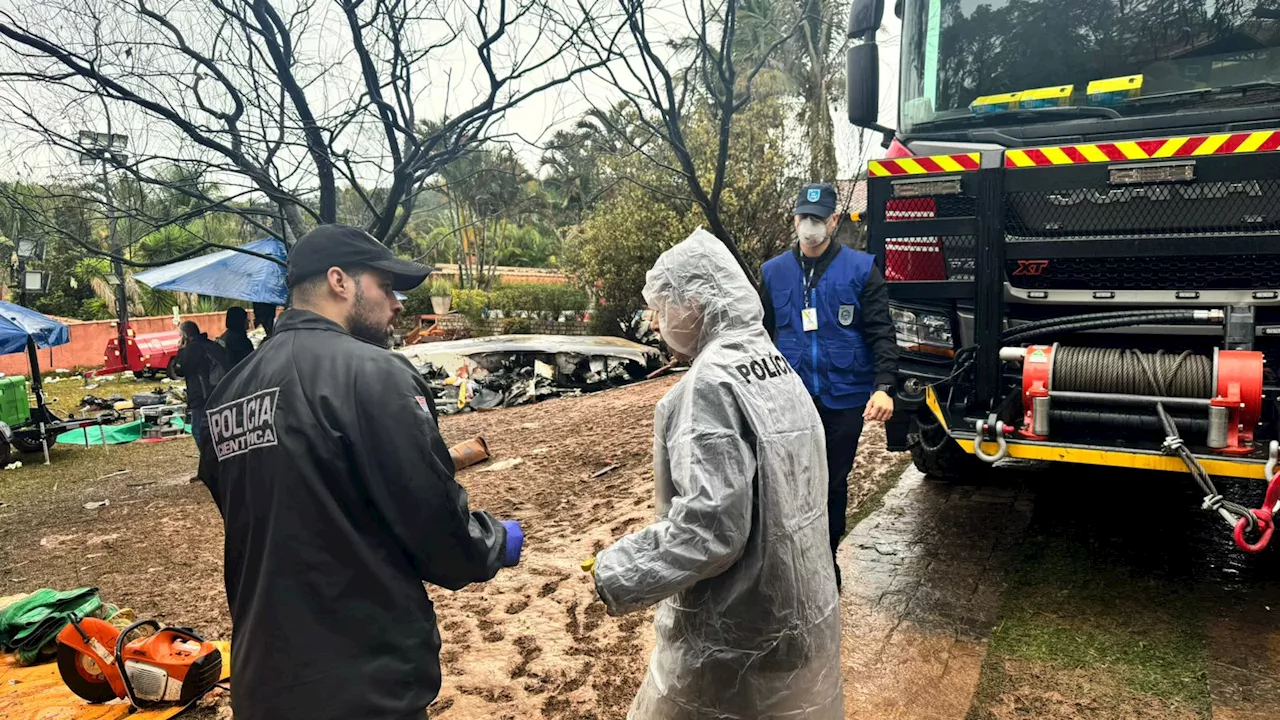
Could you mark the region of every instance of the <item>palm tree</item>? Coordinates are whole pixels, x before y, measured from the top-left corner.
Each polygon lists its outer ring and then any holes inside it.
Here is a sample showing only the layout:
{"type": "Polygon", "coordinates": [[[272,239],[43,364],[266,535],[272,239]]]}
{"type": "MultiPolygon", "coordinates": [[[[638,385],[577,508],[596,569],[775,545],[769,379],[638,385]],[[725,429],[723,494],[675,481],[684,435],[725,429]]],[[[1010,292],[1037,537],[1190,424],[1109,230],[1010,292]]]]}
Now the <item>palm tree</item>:
{"type": "Polygon", "coordinates": [[[810,150],[808,176],[813,181],[834,181],[838,171],[833,124],[830,108],[840,84],[841,63],[837,62],[835,43],[845,5],[838,0],[740,0],[738,21],[739,30],[735,52],[750,68],[791,29],[795,31],[786,44],[767,59],[766,70],[758,81],[760,92],[777,91],[796,96],[802,101],[798,110],[798,118],[803,128],[805,143],[810,150]]]}

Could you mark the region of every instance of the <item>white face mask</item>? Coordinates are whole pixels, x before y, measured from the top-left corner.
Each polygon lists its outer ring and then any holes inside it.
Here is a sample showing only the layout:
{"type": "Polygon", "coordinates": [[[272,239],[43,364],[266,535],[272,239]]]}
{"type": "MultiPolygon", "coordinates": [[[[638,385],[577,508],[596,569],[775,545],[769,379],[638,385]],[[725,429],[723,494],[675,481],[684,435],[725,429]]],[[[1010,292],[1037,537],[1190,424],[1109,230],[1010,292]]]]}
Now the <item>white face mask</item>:
{"type": "Polygon", "coordinates": [[[819,245],[826,240],[827,235],[827,231],[825,222],[812,218],[804,218],[800,220],[797,230],[797,233],[800,243],[807,247],[813,247],[819,245]]]}

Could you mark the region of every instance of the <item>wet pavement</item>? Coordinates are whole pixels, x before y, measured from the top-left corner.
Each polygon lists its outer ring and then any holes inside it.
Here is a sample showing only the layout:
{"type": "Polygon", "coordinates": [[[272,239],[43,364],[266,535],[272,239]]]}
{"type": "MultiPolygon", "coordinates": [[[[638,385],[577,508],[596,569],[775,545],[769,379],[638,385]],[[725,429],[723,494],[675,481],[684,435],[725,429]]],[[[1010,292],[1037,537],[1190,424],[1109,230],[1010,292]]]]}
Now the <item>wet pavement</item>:
{"type": "Polygon", "coordinates": [[[998,618],[1005,573],[1033,510],[1031,493],[1014,485],[982,487],[964,486],[928,479],[911,467],[884,499],[883,506],[860,523],[844,541],[837,556],[846,582],[842,596],[846,718],[941,720],[966,716],[984,658],[986,643],[998,618]]]}
{"type": "MultiPolygon", "coordinates": [[[[1007,582],[1044,558],[1071,558],[1062,578],[1063,597],[1080,589],[1080,572],[1105,589],[1077,605],[1055,605],[1052,611],[1092,632],[1121,617],[1124,643],[1174,616],[1195,643],[1176,658],[1200,669],[1187,685],[1200,690],[1179,694],[1161,710],[1144,710],[1142,717],[1186,717],[1188,695],[1203,698],[1203,708],[1190,716],[1245,720],[1280,717],[1280,547],[1252,557],[1237,551],[1221,521],[1201,510],[1188,478],[1168,473],[1117,472],[1108,469],[1023,465],[995,470],[976,486],[927,479],[911,468],[885,497],[883,506],[853,529],[837,555],[847,582],[842,594],[847,718],[954,720],[968,717],[1051,717],[1057,714],[989,712],[993,704],[1019,697],[1017,685],[984,698],[978,691],[993,631],[1000,625],[1007,582]],[[1187,613],[1157,613],[1149,605],[1170,598],[1186,601],[1187,613]]],[[[1220,480],[1221,493],[1255,508],[1261,500],[1261,482],[1220,480]]],[[[1080,702],[1060,717],[1121,717],[1080,702]]]]}

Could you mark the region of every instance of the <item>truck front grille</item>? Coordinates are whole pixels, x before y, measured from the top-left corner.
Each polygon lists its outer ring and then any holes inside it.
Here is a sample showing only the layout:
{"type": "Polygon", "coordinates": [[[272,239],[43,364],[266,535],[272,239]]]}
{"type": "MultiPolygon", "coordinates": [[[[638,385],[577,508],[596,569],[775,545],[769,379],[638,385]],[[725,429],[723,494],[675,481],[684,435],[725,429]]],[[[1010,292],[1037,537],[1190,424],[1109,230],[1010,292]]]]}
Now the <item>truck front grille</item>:
{"type": "Polygon", "coordinates": [[[1015,239],[1079,238],[1123,236],[1161,237],[1218,233],[1262,233],[1280,231],[1280,179],[1273,179],[1130,186],[1113,186],[1055,191],[1010,192],[1006,196],[1006,232],[1015,239]]]}
{"type": "Polygon", "coordinates": [[[1011,260],[1006,263],[1007,279],[1014,287],[1031,290],[1236,290],[1280,287],[1280,255],[1216,255],[1209,256],[1066,258],[1033,261],[1011,260]]]}

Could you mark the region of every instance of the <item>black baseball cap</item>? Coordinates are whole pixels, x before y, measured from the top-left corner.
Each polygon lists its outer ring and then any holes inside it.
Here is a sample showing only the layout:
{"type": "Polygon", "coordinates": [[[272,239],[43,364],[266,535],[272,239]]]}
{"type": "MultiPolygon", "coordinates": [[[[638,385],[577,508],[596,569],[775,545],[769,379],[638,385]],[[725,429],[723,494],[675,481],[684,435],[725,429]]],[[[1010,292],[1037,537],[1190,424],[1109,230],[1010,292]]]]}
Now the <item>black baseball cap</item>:
{"type": "Polygon", "coordinates": [[[836,212],[837,202],[837,197],[835,189],[831,184],[823,183],[815,183],[804,186],[799,193],[794,211],[794,215],[812,215],[826,219],[836,212]]]}
{"type": "Polygon", "coordinates": [[[320,226],[304,235],[288,253],[286,285],[291,288],[309,278],[326,273],[333,266],[350,269],[362,266],[384,271],[392,275],[393,291],[407,291],[419,286],[434,269],[430,267],[397,257],[393,252],[362,229],[340,224],[329,224],[320,226]]]}

